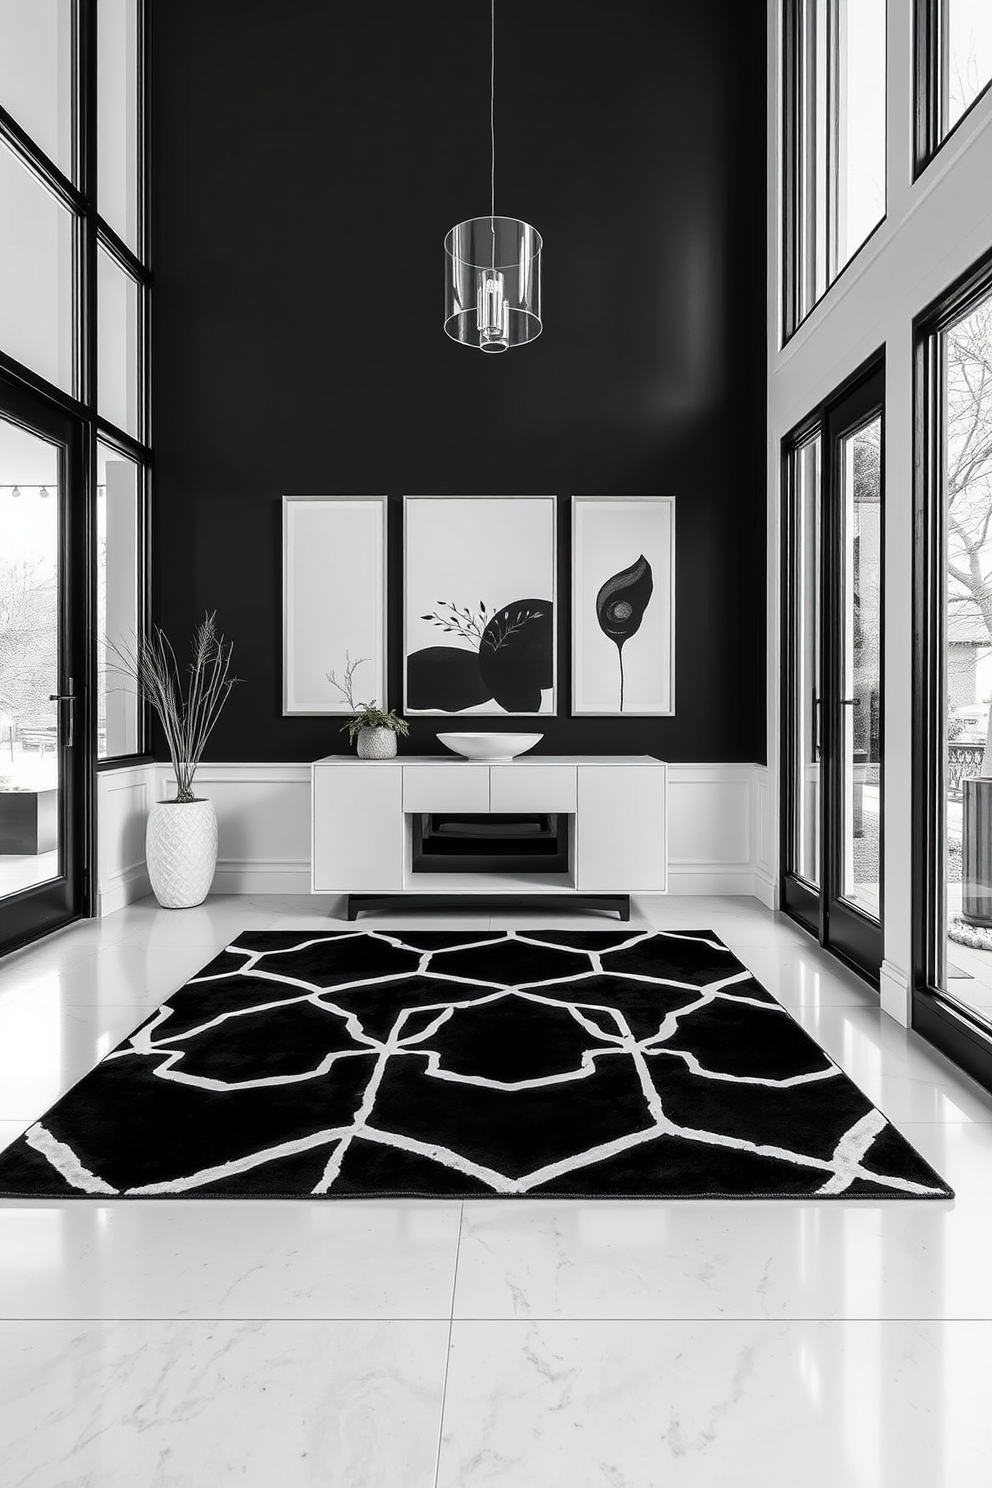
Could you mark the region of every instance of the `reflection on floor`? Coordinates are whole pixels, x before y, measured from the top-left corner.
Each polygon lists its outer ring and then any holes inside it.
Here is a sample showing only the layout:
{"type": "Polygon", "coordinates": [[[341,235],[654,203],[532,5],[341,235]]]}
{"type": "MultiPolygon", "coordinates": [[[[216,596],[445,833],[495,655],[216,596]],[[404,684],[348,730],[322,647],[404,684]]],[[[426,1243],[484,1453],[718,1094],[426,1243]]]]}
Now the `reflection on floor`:
{"type": "MultiPolygon", "coordinates": [[[[5,740],[0,747],[0,796],[12,791],[15,797],[24,792],[50,792],[58,788],[58,763],[54,748],[25,748],[19,741],[12,744],[5,740]]],[[[0,898],[51,880],[58,874],[58,854],[57,850],[33,854],[0,852],[0,898]]]]}
{"type": "Polygon", "coordinates": [[[846,896],[861,910],[878,920],[880,913],[879,861],[880,857],[880,785],[870,782],[864,785],[861,792],[860,836],[855,837],[852,845],[851,892],[846,896]]]}
{"type": "Polygon", "coordinates": [[[48,881],[57,876],[59,868],[58,861],[58,850],[36,855],[0,855],[0,898],[48,881]]]}
{"type": "MultiPolygon", "coordinates": [[[[424,1201],[89,1201],[0,1203],[0,1417],[5,1485],[152,1484],[370,1488],[597,1488],[607,1485],[753,1488],[983,1488],[988,1481],[985,1362],[992,1353],[992,1191],[992,1099],[879,1009],[876,996],[795,928],[749,899],[640,899],[634,927],[713,928],[957,1189],[956,1203],[424,1201]]],[[[0,1140],[12,1138],[242,928],[335,928],[324,900],[219,897],[190,912],[161,911],[149,900],[0,962],[0,1140]]],[[[417,916],[414,924],[474,929],[554,923],[549,913],[417,916]]],[[[570,915],[562,923],[610,927],[609,918],[570,915]]]]}
{"type": "MultiPolygon", "coordinates": [[[[948,969],[947,992],[973,1012],[992,1022],[992,951],[981,950],[948,940],[947,945],[947,961],[948,969]]],[[[962,887],[959,882],[947,884],[947,917],[961,913],[962,887]]]]}

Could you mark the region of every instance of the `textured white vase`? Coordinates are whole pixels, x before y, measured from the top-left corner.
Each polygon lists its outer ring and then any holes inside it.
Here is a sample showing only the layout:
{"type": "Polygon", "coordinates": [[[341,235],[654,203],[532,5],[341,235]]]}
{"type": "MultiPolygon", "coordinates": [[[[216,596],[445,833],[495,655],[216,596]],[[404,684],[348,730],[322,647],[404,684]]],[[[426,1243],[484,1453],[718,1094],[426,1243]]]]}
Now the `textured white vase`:
{"type": "Polygon", "coordinates": [[[149,815],[146,832],[146,862],[153,891],[160,905],[166,908],[186,908],[200,904],[209,892],[215,872],[217,853],[217,820],[212,802],[207,799],[198,799],[191,802],[161,801],[154,804],[149,815]]]}
{"type": "Polygon", "coordinates": [[[357,757],[363,760],[380,760],[394,758],[397,753],[397,739],[394,731],[383,727],[360,728],[357,740],[357,757]]]}

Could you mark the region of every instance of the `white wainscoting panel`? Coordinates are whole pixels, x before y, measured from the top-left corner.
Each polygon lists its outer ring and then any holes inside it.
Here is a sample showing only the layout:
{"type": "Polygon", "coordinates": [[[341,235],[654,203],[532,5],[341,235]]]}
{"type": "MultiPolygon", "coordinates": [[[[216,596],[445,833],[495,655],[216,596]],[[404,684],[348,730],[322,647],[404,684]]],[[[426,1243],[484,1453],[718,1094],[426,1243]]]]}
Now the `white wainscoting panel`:
{"type": "Polygon", "coordinates": [[[754,895],[767,907],[774,910],[779,908],[778,854],[776,835],[778,819],[771,792],[771,775],[767,766],[755,765],[752,769],[752,840],[755,846],[754,895]]]}
{"type": "MultiPolygon", "coordinates": [[[[669,893],[678,894],[754,895],[773,908],[775,896],[774,822],[767,767],[748,764],[675,764],[669,764],[669,893]]],[[[310,890],[310,767],[308,763],[235,762],[202,765],[197,774],[197,788],[214,801],[219,823],[219,861],[213,892],[308,894],[310,890]]],[[[143,818],[152,800],[175,793],[174,777],[167,766],[106,772],[100,775],[100,901],[103,914],[149,891],[143,860],[143,818]]]]}
{"type": "Polygon", "coordinates": [[[152,764],[98,772],[97,779],[98,872],[97,913],[102,916],[109,914],[148,894],[150,887],[145,862],[145,826],[150,807],[157,794],[158,767],[152,764]]]}
{"type": "MultiPolygon", "coordinates": [[[[213,893],[305,894],[310,892],[310,764],[236,763],[201,764],[196,775],[196,792],[212,798],[218,818],[218,863],[213,893]]],[[[175,794],[175,780],[171,769],[162,766],[163,797],[175,794]]]]}
{"type": "Polygon", "coordinates": [[[755,765],[669,764],[669,891],[674,894],[719,895],[753,895],[755,873],[752,795],[755,765]]]}

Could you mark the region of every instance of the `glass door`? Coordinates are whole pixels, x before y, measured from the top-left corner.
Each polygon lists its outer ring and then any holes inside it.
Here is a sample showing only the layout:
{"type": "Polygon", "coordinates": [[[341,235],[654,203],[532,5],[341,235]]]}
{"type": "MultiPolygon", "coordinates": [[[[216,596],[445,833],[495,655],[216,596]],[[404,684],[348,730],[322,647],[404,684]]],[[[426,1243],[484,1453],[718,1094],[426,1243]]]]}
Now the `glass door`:
{"type": "Polygon", "coordinates": [[[85,717],[81,716],[85,660],[85,623],[79,612],[85,551],[78,517],[83,426],[70,416],[54,410],[23,389],[0,381],[0,953],[79,916],[83,907],[85,717]]]}
{"type": "Polygon", "coordinates": [[[825,804],[828,820],[828,849],[826,869],[825,944],[875,978],[881,965],[882,784],[882,546],[883,538],[882,427],[883,376],[880,371],[829,410],[826,423],[829,475],[826,549],[828,590],[824,653],[828,685],[825,689],[825,728],[828,739],[825,804]]]}
{"type": "Polygon", "coordinates": [[[816,934],[820,935],[822,698],[821,671],[821,437],[818,423],[800,435],[788,451],[785,470],[786,496],[786,549],[789,554],[784,609],[786,617],[786,676],[790,681],[786,753],[786,821],[784,907],[816,934]]]}
{"type": "Polygon", "coordinates": [[[917,326],[917,403],[920,434],[917,473],[914,770],[914,1027],[992,1090],[992,613],[992,258],[991,254],[922,316],[917,326]]]}
{"type": "Polygon", "coordinates": [[[883,373],[878,369],[817,413],[785,443],[784,675],[784,774],[783,907],[834,952],[875,981],[881,962],[882,766],[882,564],[883,552],[882,429],[883,373]]]}

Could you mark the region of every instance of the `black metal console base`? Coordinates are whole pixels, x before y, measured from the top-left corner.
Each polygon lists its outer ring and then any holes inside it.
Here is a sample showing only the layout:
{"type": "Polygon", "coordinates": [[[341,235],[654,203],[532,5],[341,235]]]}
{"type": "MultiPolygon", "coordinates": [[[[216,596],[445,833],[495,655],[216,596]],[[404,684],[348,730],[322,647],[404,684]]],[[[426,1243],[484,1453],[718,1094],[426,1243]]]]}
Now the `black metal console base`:
{"type": "Polygon", "coordinates": [[[547,906],[556,914],[564,908],[615,912],[621,921],[630,921],[630,897],[626,894],[605,895],[595,894],[555,894],[509,895],[412,893],[408,894],[355,894],[347,896],[347,919],[353,922],[361,912],[419,909],[442,911],[468,908],[494,910],[496,906],[515,909],[541,909],[547,906]]]}

